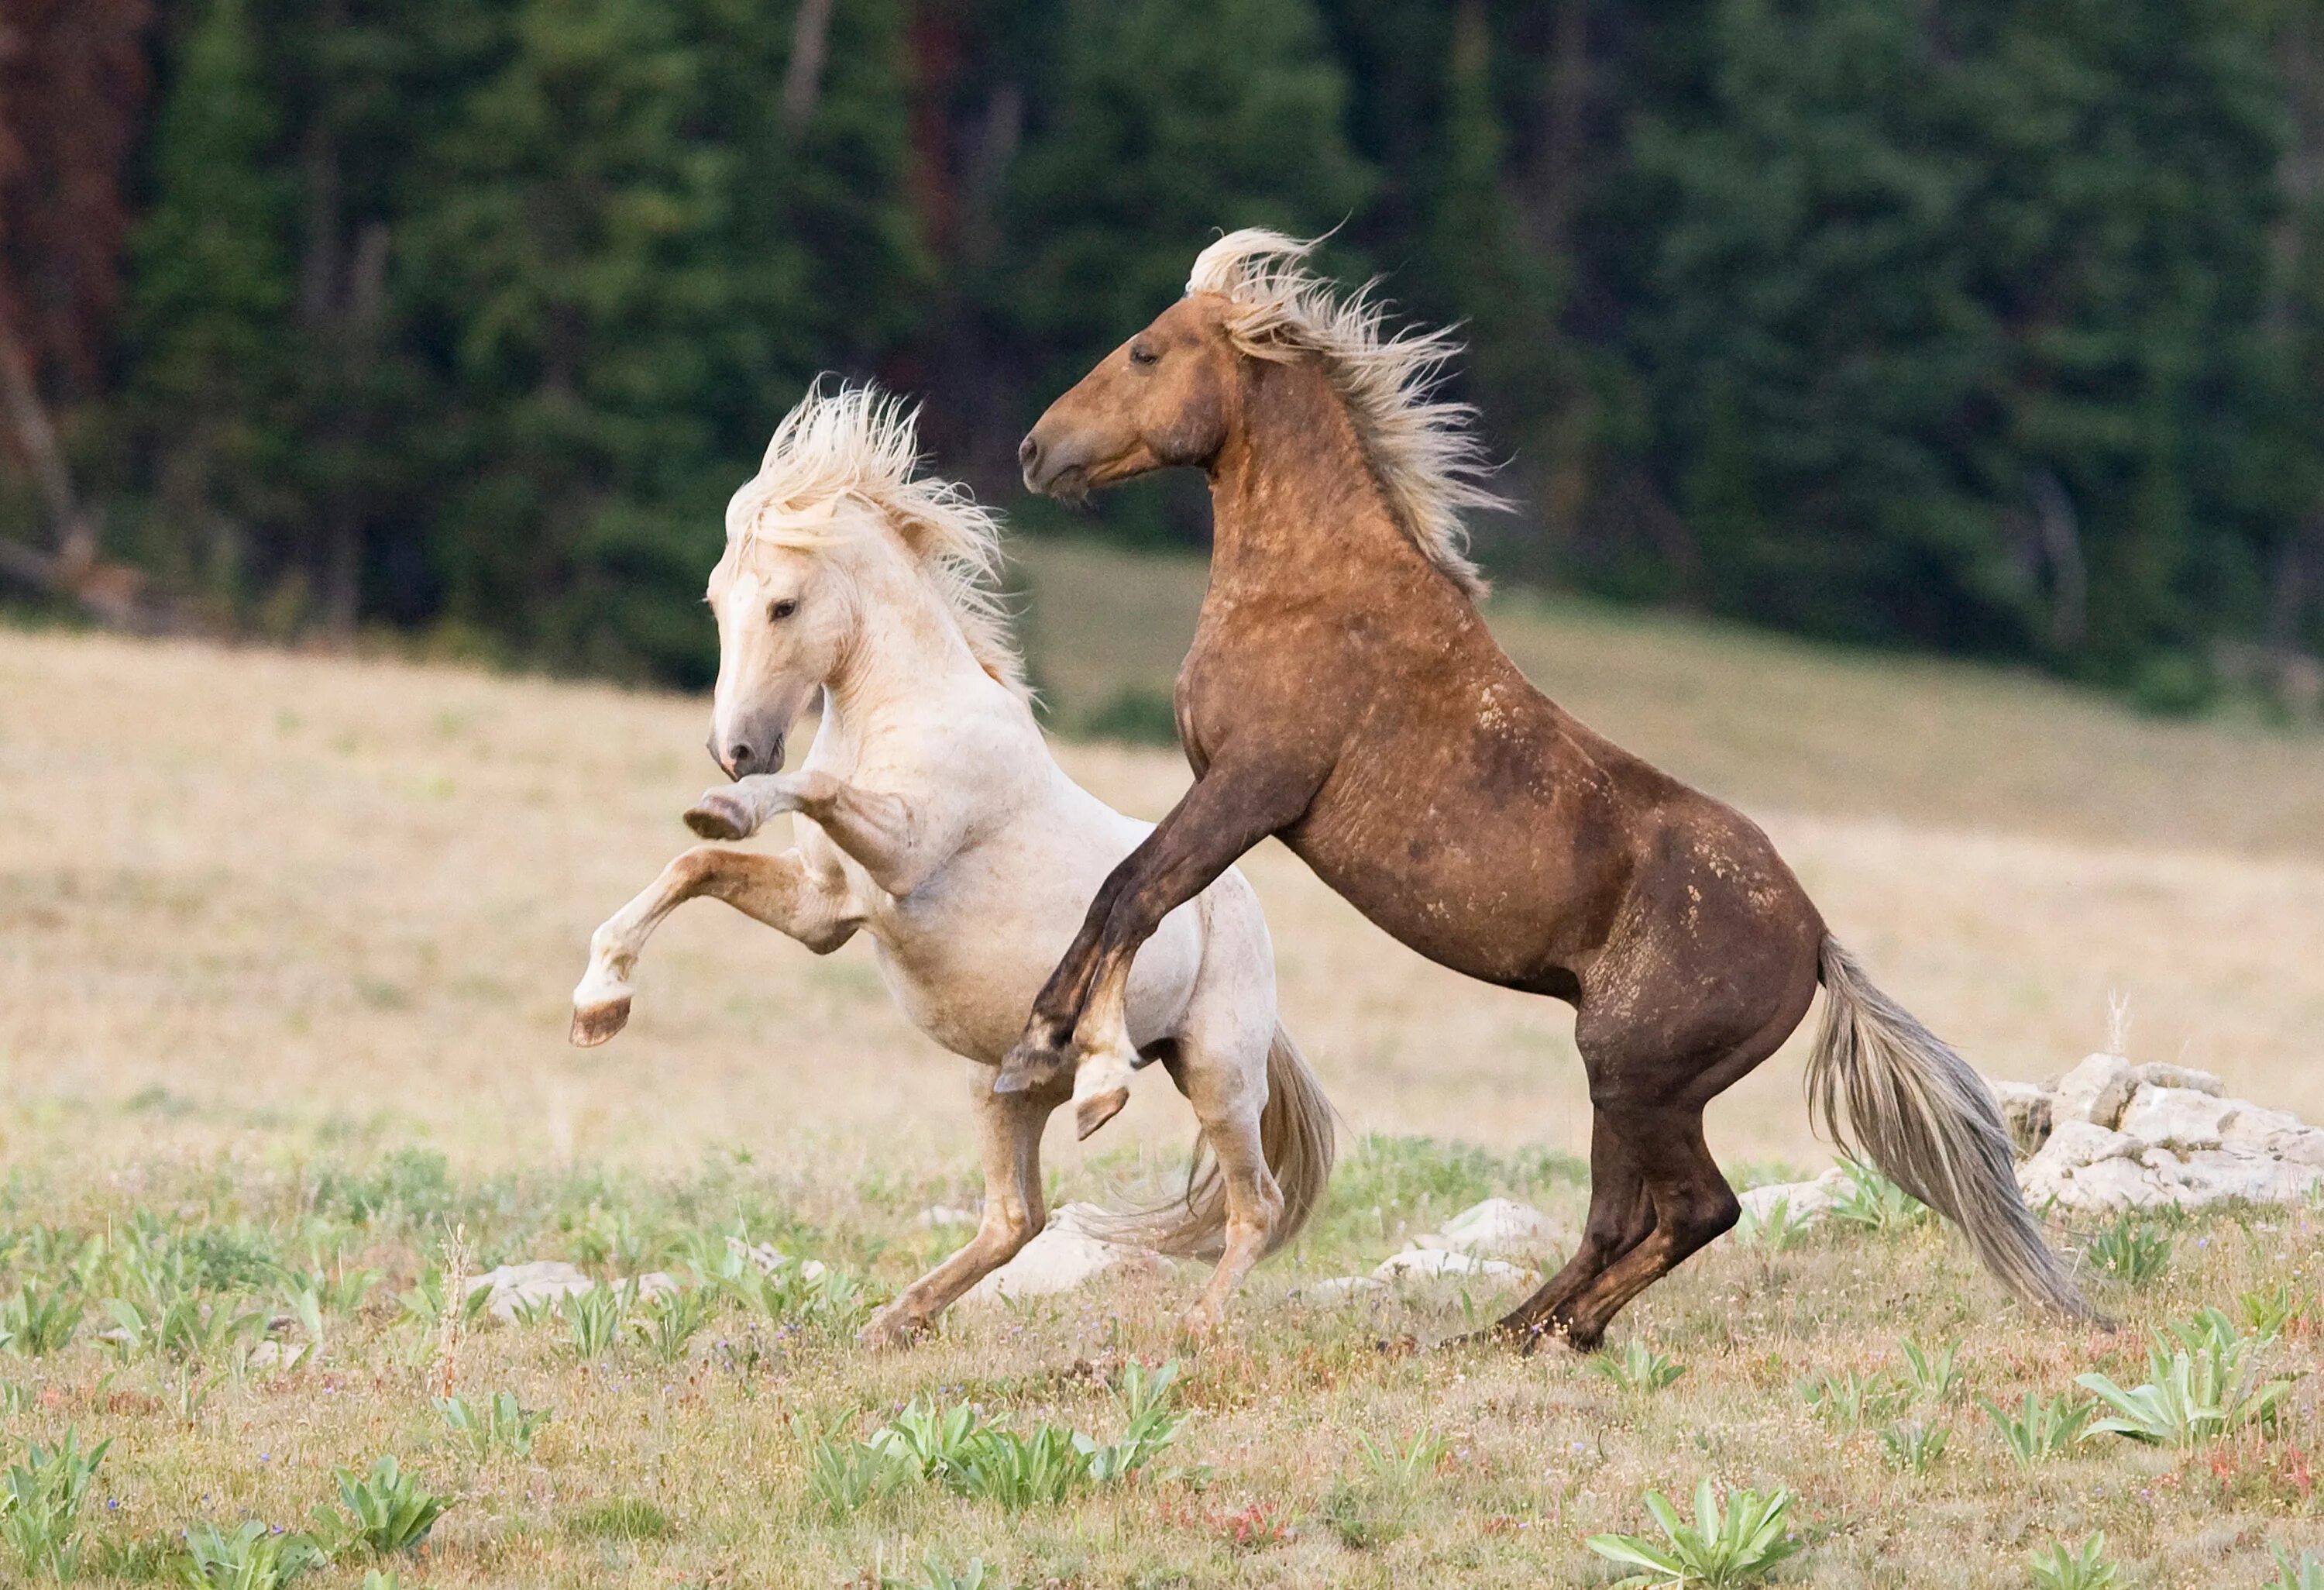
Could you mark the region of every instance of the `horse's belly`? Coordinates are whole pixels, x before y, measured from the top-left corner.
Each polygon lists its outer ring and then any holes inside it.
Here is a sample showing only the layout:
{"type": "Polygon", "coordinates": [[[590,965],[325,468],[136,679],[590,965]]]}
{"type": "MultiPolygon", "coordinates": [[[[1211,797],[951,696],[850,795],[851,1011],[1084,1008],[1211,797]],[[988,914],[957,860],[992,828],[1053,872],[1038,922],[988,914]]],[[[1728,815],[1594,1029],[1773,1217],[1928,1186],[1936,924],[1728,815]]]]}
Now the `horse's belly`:
{"type": "MultiPolygon", "coordinates": [[[[906,1016],[939,1044],[970,1058],[995,1065],[1020,1036],[1035,997],[1070,945],[1108,868],[1062,868],[1051,858],[1048,875],[1004,864],[972,873],[887,906],[873,927],[884,982],[906,1016]]],[[[1184,1012],[1201,959],[1198,907],[1191,902],[1170,914],[1133,961],[1128,1012],[1133,1042],[1142,1045],[1173,1031],[1184,1012]]]]}

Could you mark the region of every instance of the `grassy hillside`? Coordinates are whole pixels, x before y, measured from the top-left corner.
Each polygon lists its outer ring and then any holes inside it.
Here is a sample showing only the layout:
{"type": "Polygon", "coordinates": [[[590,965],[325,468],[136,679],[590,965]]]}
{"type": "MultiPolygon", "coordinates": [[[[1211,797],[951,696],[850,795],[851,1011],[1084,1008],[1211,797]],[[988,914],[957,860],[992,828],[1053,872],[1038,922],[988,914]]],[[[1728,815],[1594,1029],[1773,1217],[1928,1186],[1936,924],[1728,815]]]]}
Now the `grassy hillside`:
{"type": "MultiPolygon", "coordinates": [[[[1145,1481],[1022,1507],[920,1487],[835,1509],[812,1469],[916,1399],[1116,1437],[1121,1367],[1183,1353],[1168,1327],[1201,1271],[956,1321],[911,1354],[864,1358],[848,1327],[953,1240],[914,1216],[976,1192],[958,1068],[890,1010],[865,945],[819,960],[712,904],[679,911],[646,954],[633,1026],[604,1050],[567,1048],[564,1005],[590,929],[687,839],[676,816],[708,780],[700,699],[410,664],[0,631],[0,1465],[65,1434],[115,1440],[88,1501],[87,1578],[151,1583],[196,1521],[299,1525],[338,1492],[329,1471],[392,1452],[457,1503],[398,1582],[444,1586],[928,1584],[923,1552],[990,1562],[988,1586],[1607,1583],[1582,1535],[1651,1529],[1640,1494],[1720,1483],[1792,1488],[1809,1551],[1785,1581],[1831,1586],[2020,1586],[2033,1549],[2103,1528],[2136,1585],[2260,1585],[2271,1546],[2318,1545],[2318,1382],[2296,1386],[2277,1425],[2178,1452],[2108,1439],[2020,1474],[1961,1391],[1904,1401],[1903,1340],[1960,1347],[1968,1395],[2073,1395],[2077,1373],[2143,1379],[2144,1341],[2024,1318],[1931,1226],[1714,1249],[1622,1318],[1614,1335],[1685,1366],[1668,1391],[1625,1391],[1570,1358],[1411,1353],[1504,1301],[1500,1288],[1323,1307],[1288,1296],[1302,1280],[1364,1268],[1474,1197],[1508,1192],[1579,1219],[1587,1101],[1563,1007],[1465,983],[1384,939],[1272,845],[1249,861],[1276,932],[1286,1017],[1360,1132],[1319,1226],[1259,1279],[1226,1335],[1187,1361],[1185,1432],[1145,1481]],[[565,1320],[447,1333],[426,1301],[430,1268],[558,1256],[611,1278],[715,1259],[735,1224],[842,1267],[861,1294],[749,1300],[708,1285],[672,1317],[584,1349],[565,1320]],[[283,1266],[329,1279],[318,1357],[288,1374],[253,1365],[236,1319],[293,1310],[283,1266]],[[554,1417],[529,1455],[468,1445],[430,1401],[448,1386],[477,1405],[501,1390],[554,1417]],[[98,1341],[122,1302],[186,1306],[178,1336],[98,1341]],[[1795,1382],[1879,1374],[1870,1412],[1819,1411],[1795,1382]],[[37,1352],[31,1314],[58,1298],[84,1310],[69,1341],[37,1352]],[[1940,1427],[1950,1445],[1916,1471],[1891,1443],[1940,1427]]],[[[2220,1069],[2236,1090],[2324,1119],[2324,744],[2227,726],[2153,725],[2040,682],[1803,648],[1578,608],[1508,605],[1494,620],[1536,679],[1593,721],[1760,816],[1877,976],[1997,1075],[2055,1072],[2103,1034],[2109,994],[2130,1000],[2134,1054],[2220,1069]]],[[[1166,686],[1200,593],[1200,569],[1042,545],[1027,552],[1035,664],[1064,723],[1166,686]]],[[[2105,1304],[2141,1328],[2277,1288],[2310,1308],[2254,1361],[2313,1359],[2324,1232],[2302,1211],[2173,1225],[2159,1280],[2099,1285],[2105,1304]]],[[[1188,1117],[1151,1073],[1127,1114],[1084,1150],[1053,1132],[1047,1159],[1060,1196],[1101,1197],[1176,1166],[1188,1117]]],[[[1777,1058],[1714,1110],[1714,1145],[1746,1176],[1825,1157],[1806,1132],[1794,1052],[1777,1058]]],[[[1175,750],[1074,743],[1067,765],[1125,808],[1158,815],[1185,783],[1175,750]]],[[[368,1564],[357,1551],[304,1584],[357,1590],[368,1564]]]]}

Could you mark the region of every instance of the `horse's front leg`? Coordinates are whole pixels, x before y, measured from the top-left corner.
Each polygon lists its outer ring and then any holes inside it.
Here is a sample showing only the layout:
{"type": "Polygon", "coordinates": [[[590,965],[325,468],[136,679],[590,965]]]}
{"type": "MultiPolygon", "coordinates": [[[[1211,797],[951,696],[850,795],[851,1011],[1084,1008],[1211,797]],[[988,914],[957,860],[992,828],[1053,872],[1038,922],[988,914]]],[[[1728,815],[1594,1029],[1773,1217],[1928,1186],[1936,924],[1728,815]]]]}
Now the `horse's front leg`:
{"type": "Polygon", "coordinates": [[[910,1285],[865,1326],[858,1337],[866,1346],[901,1346],[982,1278],[1008,1262],[1043,1228],[1046,1214],[1039,1167],[1039,1143],[1043,1126],[1063,1094],[997,1095],[991,1091],[990,1068],[970,1061],[967,1085],[977,1123],[985,1181],[985,1200],[980,1227],[969,1243],[910,1285]]]}
{"type": "Polygon", "coordinates": [[[571,1040],[589,1048],[607,1041],[627,1024],[632,996],[631,976],[645,942],[670,911],[687,901],[706,893],[825,954],[849,938],[860,922],[838,891],[816,876],[796,850],[775,855],[701,845],[670,861],[657,880],[599,927],[592,936],[588,967],[574,992],[571,1040]]]}
{"type": "Polygon", "coordinates": [[[935,861],[929,835],[914,805],[899,796],[863,789],[816,770],[798,772],[752,775],[725,787],[710,789],[686,814],[687,824],[705,838],[742,840],[777,815],[797,813],[816,823],[837,847],[862,865],[874,883],[890,894],[904,895],[924,880],[935,861]]]}
{"type": "Polygon", "coordinates": [[[1084,1139],[1127,1103],[1127,1072],[1135,1057],[1124,1019],[1129,975],[1136,952],[1170,911],[1196,896],[1259,840],[1296,822],[1305,810],[1322,778],[1277,763],[1231,762],[1216,759],[1160,824],[1111,874],[1099,892],[1078,935],[1037,999],[1024,1034],[1005,1059],[993,1088],[1002,1094],[1061,1086],[1086,1057],[1097,1061],[1087,1086],[1075,1086],[1077,1129],[1084,1139]]]}

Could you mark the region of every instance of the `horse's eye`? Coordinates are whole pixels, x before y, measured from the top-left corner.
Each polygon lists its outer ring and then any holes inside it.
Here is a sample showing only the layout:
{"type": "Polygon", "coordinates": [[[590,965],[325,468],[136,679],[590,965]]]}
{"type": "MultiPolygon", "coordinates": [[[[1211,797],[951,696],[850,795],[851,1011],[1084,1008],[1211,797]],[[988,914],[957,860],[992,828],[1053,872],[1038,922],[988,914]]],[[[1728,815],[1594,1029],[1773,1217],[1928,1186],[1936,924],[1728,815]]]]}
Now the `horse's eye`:
{"type": "Polygon", "coordinates": [[[783,598],[773,602],[769,608],[770,621],[781,621],[792,615],[798,610],[798,603],[795,598],[783,598]]]}
{"type": "Polygon", "coordinates": [[[1129,357],[1133,365],[1140,366],[1151,366],[1158,362],[1158,354],[1144,344],[1133,344],[1130,349],[1129,357]]]}

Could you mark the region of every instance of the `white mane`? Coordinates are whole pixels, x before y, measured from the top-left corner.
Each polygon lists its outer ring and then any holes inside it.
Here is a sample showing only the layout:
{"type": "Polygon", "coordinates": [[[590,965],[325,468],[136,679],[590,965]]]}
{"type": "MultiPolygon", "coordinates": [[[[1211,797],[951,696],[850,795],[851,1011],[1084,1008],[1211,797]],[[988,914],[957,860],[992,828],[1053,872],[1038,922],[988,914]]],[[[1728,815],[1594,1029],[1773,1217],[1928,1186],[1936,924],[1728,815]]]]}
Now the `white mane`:
{"type": "Polygon", "coordinates": [[[799,548],[823,544],[830,539],[821,524],[801,520],[850,495],[883,514],[945,599],[974,657],[990,675],[1021,696],[1027,692],[1022,661],[1012,642],[994,584],[1000,563],[1001,518],[958,483],[918,473],[918,408],[868,384],[825,392],[818,381],[777,427],[758,473],[735,492],[726,509],[726,532],[730,545],[745,548],[755,540],[799,548]]]}
{"type": "Polygon", "coordinates": [[[1226,327],[1237,350],[1254,357],[1282,361],[1305,352],[1318,356],[1343,400],[1393,516],[1427,558],[1474,598],[1485,594],[1485,581],[1466,553],[1469,537],[1460,513],[1466,508],[1506,510],[1512,504],[1480,484],[1492,467],[1473,429],[1474,407],[1434,396],[1444,368],[1462,347],[1448,328],[1384,333],[1385,308],[1366,285],[1342,300],[1328,282],[1301,265],[1321,239],[1302,241],[1264,228],[1245,228],[1228,234],[1204,250],[1194,263],[1185,291],[1222,294],[1240,308],[1226,327]]]}

